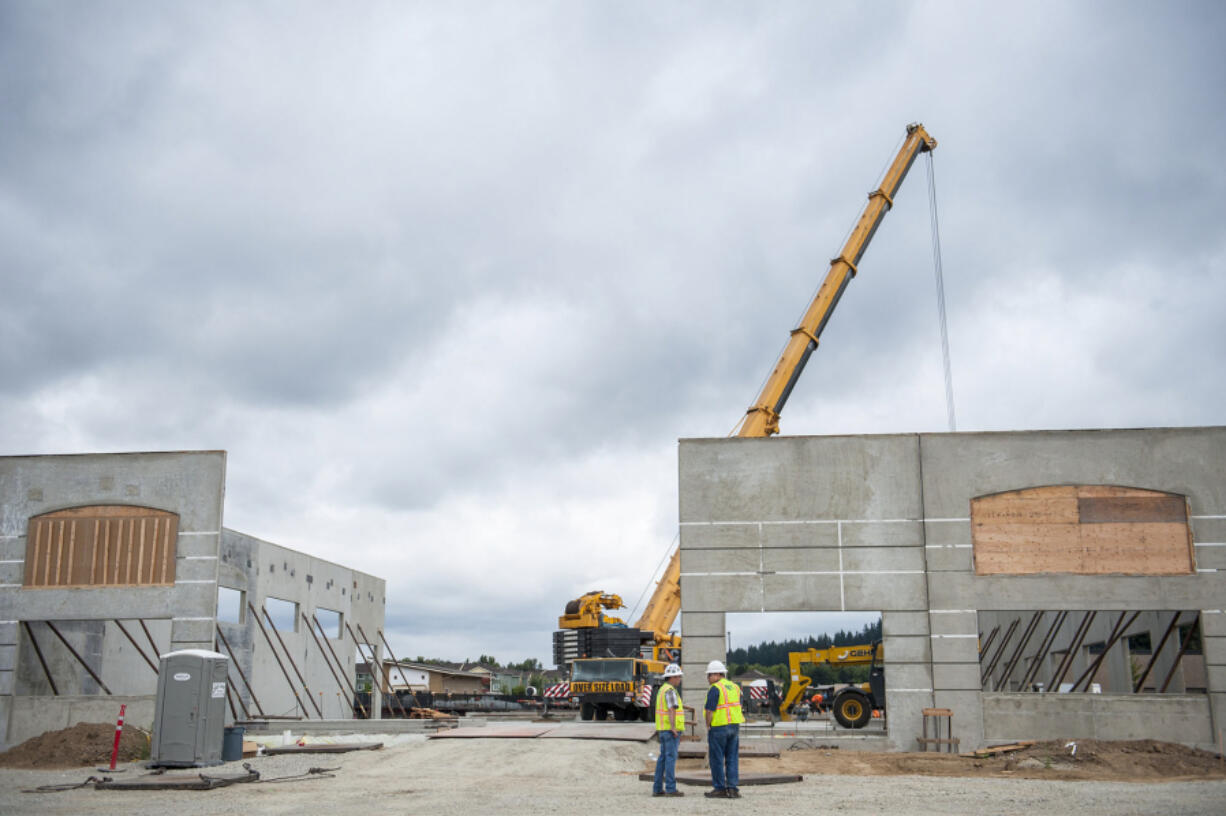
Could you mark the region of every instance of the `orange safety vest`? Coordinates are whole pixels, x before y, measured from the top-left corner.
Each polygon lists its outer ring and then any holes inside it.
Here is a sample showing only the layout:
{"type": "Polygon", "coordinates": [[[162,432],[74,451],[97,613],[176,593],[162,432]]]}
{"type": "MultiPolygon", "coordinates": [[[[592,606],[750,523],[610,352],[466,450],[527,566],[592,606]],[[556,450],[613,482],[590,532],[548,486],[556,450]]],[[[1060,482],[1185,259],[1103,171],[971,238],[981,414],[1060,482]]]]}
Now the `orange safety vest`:
{"type": "Polygon", "coordinates": [[[670,731],[673,727],[670,722],[669,711],[666,702],[666,694],[670,689],[676,694],[677,704],[675,721],[677,731],[683,731],[685,726],[684,711],[680,689],[665,682],[659,689],[656,696],[655,721],[657,731],[670,731]]]}
{"type": "Polygon", "coordinates": [[[740,724],[744,722],[741,704],[741,688],[724,677],[712,684],[718,689],[719,701],[715,710],[712,715],[711,723],[712,727],[722,726],[730,724],[740,724]]]}

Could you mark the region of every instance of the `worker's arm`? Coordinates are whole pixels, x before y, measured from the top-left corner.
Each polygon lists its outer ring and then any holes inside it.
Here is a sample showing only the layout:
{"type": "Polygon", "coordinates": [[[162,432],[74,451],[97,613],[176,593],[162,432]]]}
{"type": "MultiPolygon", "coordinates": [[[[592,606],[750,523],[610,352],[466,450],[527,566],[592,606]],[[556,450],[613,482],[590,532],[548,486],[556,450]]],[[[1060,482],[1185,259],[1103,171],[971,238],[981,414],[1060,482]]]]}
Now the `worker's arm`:
{"type": "Polygon", "coordinates": [[[704,714],[707,727],[710,728],[714,713],[719,703],[719,692],[717,687],[712,685],[708,692],[706,703],[704,707],[704,714]]]}

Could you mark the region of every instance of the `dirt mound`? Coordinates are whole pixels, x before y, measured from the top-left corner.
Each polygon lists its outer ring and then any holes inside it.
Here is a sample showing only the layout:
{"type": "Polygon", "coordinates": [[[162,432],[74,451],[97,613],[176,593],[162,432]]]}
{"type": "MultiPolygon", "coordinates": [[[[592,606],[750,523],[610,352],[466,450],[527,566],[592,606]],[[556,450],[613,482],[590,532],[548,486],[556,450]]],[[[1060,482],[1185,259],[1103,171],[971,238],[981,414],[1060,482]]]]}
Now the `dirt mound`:
{"type": "MultiPolygon", "coordinates": [[[[31,769],[68,768],[87,766],[108,766],[114,742],[115,723],[81,723],[69,728],[45,733],[24,742],[0,754],[0,767],[31,769]]],[[[123,762],[136,760],[148,756],[148,733],[133,727],[125,727],[119,746],[118,761],[123,762]]]]}
{"type": "Polygon", "coordinates": [[[998,762],[1007,771],[1016,769],[1028,761],[1038,761],[1042,769],[1074,770],[1096,774],[1093,778],[1152,780],[1210,777],[1223,778],[1226,774],[1222,761],[1213,753],[1177,744],[1153,740],[1105,741],[1086,739],[1041,742],[1013,754],[1001,756],[998,762]]]}

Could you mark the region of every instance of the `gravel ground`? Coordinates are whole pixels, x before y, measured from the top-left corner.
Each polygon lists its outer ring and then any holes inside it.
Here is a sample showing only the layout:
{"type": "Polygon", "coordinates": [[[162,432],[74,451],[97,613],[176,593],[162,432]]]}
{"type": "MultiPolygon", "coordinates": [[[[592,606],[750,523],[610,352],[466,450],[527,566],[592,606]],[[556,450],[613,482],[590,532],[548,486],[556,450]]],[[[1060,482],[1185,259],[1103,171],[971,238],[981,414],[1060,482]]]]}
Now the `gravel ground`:
{"type": "MultiPolygon", "coordinates": [[[[375,752],[256,758],[248,761],[265,779],[302,773],[311,767],[340,767],[335,777],[277,784],[244,784],[210,791],[142,792],[97,791],[91,788],[51,793],[22,793],[23,788],[80,782],[96,770],[48,771],[0,770],[0,813],[99,814],[171,813],[175,816],[203,814],[314,814],[334,808],[339,812],[401,813],[464,816],[483,811],[511,814],[642,813],[710,814],[723,808],[742,814],[796,814],[817,811],[844,814],[1003,814],[1068,813],[1120,816],[1162,814],[1218,816],[1226,812],[1226,781],[1155,784],[902,776],[888,777],[812,776],[797,784],[745,787],[740,801],[706,800],[700,788],[685,788],[685,799],[653,799],[649,783],[636,779],[649,760],[654,743],[550,739],[425,740],[417,737],[375,752]]],[[[204,770],[212,775],[242,773],[240,762],[204,770]]],[[[137,764],[115,778],[132,778],[148,773],[137,764]]]]}

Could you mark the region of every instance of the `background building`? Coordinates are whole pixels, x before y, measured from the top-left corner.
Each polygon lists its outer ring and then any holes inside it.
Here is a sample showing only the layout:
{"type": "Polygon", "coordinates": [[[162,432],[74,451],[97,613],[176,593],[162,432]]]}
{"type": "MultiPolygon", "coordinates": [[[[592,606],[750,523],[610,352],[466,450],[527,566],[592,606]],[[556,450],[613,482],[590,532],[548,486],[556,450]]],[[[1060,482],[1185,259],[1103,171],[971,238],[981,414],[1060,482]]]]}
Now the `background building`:
{"type": "Polygon", "coordinates": [[[128,723],[151,726],[159,654],[182,649],[208,649],[232,656],[228,703],[231,719],[270,715],[336,718],[353,716],[344,676],[353,681],[358,627],[376,640],[384,619],[385,583],[382,579],[223,528],[226,455],[223,451],[0,457],[0,744],[11,745],[43,732],[82,722],[113,721],[121,702],[128,704],[128,723]],[[328,646],[342,663],[334,665],[328,646]]]}

